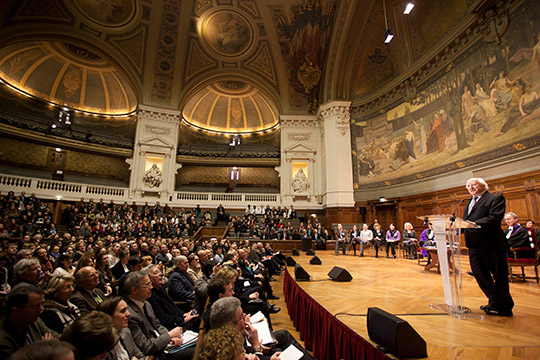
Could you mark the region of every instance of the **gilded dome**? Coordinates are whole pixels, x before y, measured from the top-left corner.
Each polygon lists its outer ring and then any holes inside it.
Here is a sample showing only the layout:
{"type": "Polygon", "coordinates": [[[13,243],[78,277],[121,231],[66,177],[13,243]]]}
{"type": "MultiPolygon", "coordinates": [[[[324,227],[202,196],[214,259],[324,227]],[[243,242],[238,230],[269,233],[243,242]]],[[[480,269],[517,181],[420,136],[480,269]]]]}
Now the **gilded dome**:
{"type": "Polygon", "coordinates": [[[137,99],[135,93],[124,76],[108,61],[100,55],[82,47],[66,42],[32,41],[11,44],[0,49],[0,78],[12,87],[29,95],[37,97],[54,104],[68,107],[78,110],[105,115],[121,115],[133,112],[137,106],[137,99]]]}
{"type": "Polygon", "coordinates": [[[278,113],[277,108],[267,95],[251,84],[241,81],[228,80],[213,83],[196,92],[186,103],[182,111],[184,120],[193,126],[207,130],[225,133],[252,133],[273,128],[278,125],[278,113]]]}

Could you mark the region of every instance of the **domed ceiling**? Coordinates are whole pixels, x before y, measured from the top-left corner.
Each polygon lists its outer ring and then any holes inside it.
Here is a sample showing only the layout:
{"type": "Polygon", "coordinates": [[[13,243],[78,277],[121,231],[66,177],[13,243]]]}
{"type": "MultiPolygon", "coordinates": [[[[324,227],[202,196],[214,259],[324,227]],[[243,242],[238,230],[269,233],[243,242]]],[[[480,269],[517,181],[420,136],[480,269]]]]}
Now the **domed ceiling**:
{"type": "Polygon", "coordinates": [[[191,96],[183,108],[183,119],[195,127],[217,132],[228,133],[251,133],[272,128],[278,125],[278,112],[276,107],[266,95],[255,87],[245,82],[228,80],[213,83],[200,90],[191,96]]]}
{"type": "Polygon", "coordinates": [[[11,44],[0,49],[0,77],[11,86],[25,93],[45,100],[52,103],[91,113],[98,113],[102,115],[120,115],[132,113],[137,108],[137,98],[126,78],[108,61],[101,56],[87,49],[65,42],[32,41],[11,44]]]}

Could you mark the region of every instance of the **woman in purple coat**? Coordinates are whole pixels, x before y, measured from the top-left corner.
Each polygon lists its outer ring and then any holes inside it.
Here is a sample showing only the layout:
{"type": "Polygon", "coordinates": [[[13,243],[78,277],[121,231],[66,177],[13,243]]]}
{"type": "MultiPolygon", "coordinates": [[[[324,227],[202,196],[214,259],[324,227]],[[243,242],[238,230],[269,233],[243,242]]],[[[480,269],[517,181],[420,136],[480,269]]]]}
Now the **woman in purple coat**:
{"type": "Polygon", "coordinates": [[[392,258],[396,258],[395,246],[400,240],[400,233],[396,228],[394,224],[393,223],[389,225],[389,229],[386,234],[386,257],[389,258],[389,248],[393,249],[392,250],[392,258]]]}

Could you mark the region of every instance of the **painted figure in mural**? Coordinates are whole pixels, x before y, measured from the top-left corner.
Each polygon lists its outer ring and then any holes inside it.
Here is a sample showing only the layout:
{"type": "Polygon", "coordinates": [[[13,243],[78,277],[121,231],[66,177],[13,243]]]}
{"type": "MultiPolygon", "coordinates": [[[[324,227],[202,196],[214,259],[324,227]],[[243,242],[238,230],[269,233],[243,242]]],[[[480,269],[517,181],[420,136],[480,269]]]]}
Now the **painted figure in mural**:
{"type": "Polygon", "coordinates": [[[534,64],[535,60],[537,63],[539,71],[540,69],[540,34],[538,34],[537,38],[538,42],[536,44],[533,48],[533,53],[531,59],[531,64],[534,64]]]}
{"type": "Polygon", "coordinates": [[[231,46],[235,48],[234,50],[238,51],[241,47],[248,39],[248,32],[246,27],[234,18],[232,14],[228,14],[227,19],[223,22],[219,24],[219,34],[217,35],[217,39],[218,43],[222,49],[227,50],[233,50],[227,48],[231,46]]]}
{"type": "Polygon", "coordinates": [[[484,109],[487,118],[497,115],[497,109],[495,105],[494,101],[491,97],[491,96],[486,93],[480,83],[476,83],[476,92],[475,96],[478,101],[478,105],[484,109]]]}
{"type": "Polygon", "coordinates": [[[410,131],[406,130],[405,133],[404,145],[406,147],[409,160],[413,161],[417,160],[416,156],[414,152],[414,134],[410,131]]]}
{"type": "Polygon", "coordinates": [[[365,177],[371,177],[376,175],[372,172],[375,168],[375,164],[373,160],[371,160],[367,159],[366,154],[364,149],[358,157],[358,162],[359,172],[360,176],[365,177]]]}
{"type": "Polygon", "coordinates": [[[309,187],[309,183],[307,178],[302,168],[300,168],[296,173],[293,179],[292,183],[292,187],[294,192],[303,192],[307,191],[309,187]]]}
{"type": "Polygon", "coordinates": [[[427,154],[432,153],[437,151],[442,153],[444,150],[444,145],[445,139],[442,120],[442,115],[440,112],[436,112],[434,121],[429,135],[427,141],[427,154]]]}
{"type": "Polygon", "coordinates": [[[506,77],[504,71],[500,71],[499,78],[495,77],[490,86],[493,90],[494,89],[498,90],[498,95],[495,104],[498,109],[503,110],[513,106],[517,105],[520,97],[521,96],[519,88],[516,86],[518,81],[512,81],[506,77]]]}
{"type": "Polygon", "coordinates": [[[482,130],[487,133],[491,131],[491,128],[487,120],[486,115],[484,110],[478,103],[478,99],[473,99],[473,106],[468,120],[470,124],[469,128],[472,133],[477,133],[482,130]]]}
{"type": "Polygon", "coordinates": [[[152,188],[161,186],[162,180],[162,175],[161,171],[155,162],[150,169],[146,172],[143,181],[145,185],[146,186],[152,188]]]}
{"type": "Polygon", "coordinates": [[[464,86],[464,91],[462,97],[462,112],[463,118],[468,118],[471,116],[473,105],[474,98],[472,94],[467,85],[464,86]]]}
{"type": "Polygon", "coordinates": [[[498,135],[502,135],[519,124],[520,120],[524,117],[530,115],[536,109],[540,106],[540,99],[537,92],[532,90],[531,84],[525,87],[525,93],[521,97],[518,106],[511,109],[511,110],[506,121],[503,125],[498,135]]]}
{"type": "Polygon", "coordinates": [[[419,146],[420,152],[421,154],[425,154],[427,150],[426,146],[427,136],[425,128],[425,126],[423,118],[422,118],[417,122],[413,120],[414,121],[412,121],[414,125],[416,130],[418,131],[419,139],[419,146]]]}

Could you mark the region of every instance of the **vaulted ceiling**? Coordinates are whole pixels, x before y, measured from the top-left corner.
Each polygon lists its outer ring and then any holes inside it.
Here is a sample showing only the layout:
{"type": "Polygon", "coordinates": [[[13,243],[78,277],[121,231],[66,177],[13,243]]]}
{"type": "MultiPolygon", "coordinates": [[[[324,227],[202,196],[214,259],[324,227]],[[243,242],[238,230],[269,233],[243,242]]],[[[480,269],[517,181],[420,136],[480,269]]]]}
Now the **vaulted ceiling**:
{"type": "Polygon", "coordinates": [[[225,131],[256,131],[274,126],[281,114],[313,114],[319,104],[335,99],[360,99],[401,73],[425,54],[433,44],[467,12],[467,0],[418,0],[422,18],[415,16],[405,19],[400,12],[403,2],[399,0],[386,0],[389,24],[398,38],[389,46],[383,44],[384,22],[382,0],[48,0],[3,0],[0,4],[0,78],[9,85],[51,103],[91,113],[113,115],[133,113],[140,104],[182,111],[189,123],[225,131]],[[446,18],[430,31],[429,26],[435,24],[442,11],[446,18]]]}

